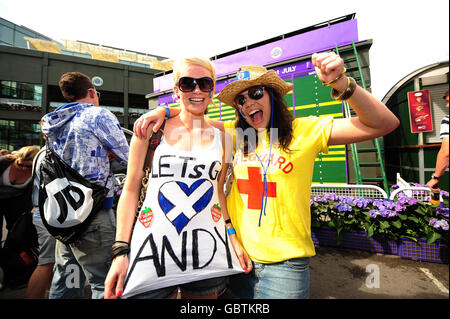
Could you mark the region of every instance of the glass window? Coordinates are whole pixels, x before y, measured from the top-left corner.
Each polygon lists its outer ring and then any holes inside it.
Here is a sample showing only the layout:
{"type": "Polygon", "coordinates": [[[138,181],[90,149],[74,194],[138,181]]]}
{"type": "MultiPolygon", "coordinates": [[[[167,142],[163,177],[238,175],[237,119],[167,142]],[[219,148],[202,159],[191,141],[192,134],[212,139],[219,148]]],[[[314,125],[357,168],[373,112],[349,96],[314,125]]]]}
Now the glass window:
{"type": "Polygon", "coordinates": [[[19,32],[16,31],[15,38],[14,46],[17,47],[24,48],[28,48],[28,46],[27,41],[23,38],[26,36],[30,37],[29,36],[29,35],[19,32]]]}
{"type": "Polygon", "coordinates": [[[14,110],[33,111],[37,112],[41,111],[42,95],[42,86],[38,84],[26,83],[22,82],[6,81],[1,81],[0,98],[0,109],[5,110],[14,110]]]}
{"type": "Polygon", "coordinates": [[[3,44],[14,45],[14,33],[13,29],[1,24],[0,25],[0,40],[2,43],[3,44]]]}
{"type": "Polygon", "coordinates": [[[43,141],[42,136],[40,130],[40,126],[37,121],[19,120],[21,121],[9,120],[0,120],[0,149],[7,149],[11,152],[19,149],[24,146],[35,145],[33,146],[41,147],[43,145],[43,141]]]}

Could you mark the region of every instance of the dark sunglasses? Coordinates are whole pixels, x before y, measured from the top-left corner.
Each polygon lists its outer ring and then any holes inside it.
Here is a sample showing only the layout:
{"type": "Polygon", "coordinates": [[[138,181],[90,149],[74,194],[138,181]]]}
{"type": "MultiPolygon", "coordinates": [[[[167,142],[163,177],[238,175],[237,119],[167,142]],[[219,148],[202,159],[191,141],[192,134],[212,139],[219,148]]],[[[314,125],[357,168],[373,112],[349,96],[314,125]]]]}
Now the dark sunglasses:
{"type": "MultiPolygon", "coordinates": [[[[256,86],[248,89],[247,94],[248,97],[254,100],[258,100],[262,98],[264,95],[264,87],[262,86],[256,86]]],[[[235,98],[234,101],[237,106],[243,107],[247,100],[247,97],[242,94],[238,94],[235,98]]]]}
{"type": "Polygon", "coordinates": [[[198,85],[201,91],[204,92],[210,92],[213,90],[214,84],[214,80],[209,77],[196,78],[188,77],[181,77],[178,82],[178,85],[179,89],[183,92],[190,92],[194,91],[196,86],[198,85]]]}

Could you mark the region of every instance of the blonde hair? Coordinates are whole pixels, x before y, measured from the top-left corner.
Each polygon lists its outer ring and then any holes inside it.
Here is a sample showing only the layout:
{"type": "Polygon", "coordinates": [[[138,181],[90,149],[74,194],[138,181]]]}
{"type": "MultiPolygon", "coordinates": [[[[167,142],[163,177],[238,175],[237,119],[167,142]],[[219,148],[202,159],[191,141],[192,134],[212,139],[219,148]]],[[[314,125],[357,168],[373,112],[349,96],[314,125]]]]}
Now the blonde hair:
{"type": "MultiPolygon", "coordinates": [[[[192,64],[201,66],[202,67],[208,70],[211,74],[214,84],[214,88],[215,90],[216,78],[216,73],[215,68],[211,61],[209,59],[202,57],[181,57],[174,62],[173,67],[173,78],[175,85],[176,85],[180,77],[182,68],[183,66],[192,64]]],[[[214,94],[214,89],[213,92],[214,94]]]]}
{"type": "Polygon", "coordinates": [[[39,151],[39,148],[38,148],[34,146],[25,146],[21,148],[15,154],[11,155],[8,155],[12,158],[16,160],[29,161],[33,161],[34,158],[39,151]]]}

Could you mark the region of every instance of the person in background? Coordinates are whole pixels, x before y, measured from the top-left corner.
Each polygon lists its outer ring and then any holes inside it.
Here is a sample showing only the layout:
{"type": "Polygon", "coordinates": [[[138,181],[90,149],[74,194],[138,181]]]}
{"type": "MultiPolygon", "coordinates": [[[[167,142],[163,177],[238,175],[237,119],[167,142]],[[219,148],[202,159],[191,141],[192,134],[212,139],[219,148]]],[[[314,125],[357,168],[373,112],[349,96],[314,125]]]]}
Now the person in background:
{"type": "Polygon", "coordinates": [[[7,155],[9,154],[9,151],[6,149],[1,149],[0,152],[0,156],[7,155]]]}
{"type": "Polygon", "coordinates": [[[54,274],[49,295],[49,299],[58,299],[77,298],[83,295],[85,280],[87,279],[90,285],[93,299],[103,298],[104,290],[104,283],[110,264],[110,260],[112,252],[111,247],[114,240],[115,226],[115,214],[112,208],[113,204],[113,189],[115,182],[108,156],[109,152],[114,153],[115,158],[123,167],[127,166],[129,147],[127,141],[117,119],[109,110],[99,107],[100,94],[96,89],[89,77],[79,72],[69,72],[62,75],[59,82],[59,86],[63,96],[70,103],[62,105],[52,112],[45,115],[42,119],[42,133],[47,137],[47,147],[51,147],[59,156],[63,160],[89,182],[103,186],[109,189],[107,196],[102,208],[94,217],[84,232],[78,240],[68,245],[56,240],[54,274]],[[66,272],[80,275],[69,287],[66,282],[66,272]]]}
{"type": "MultiPolygon", "coordinates": [[[[284,81],[273,71],[257,65],[242,66],[237,73],[236,80],[225,87],[217,97],[221,102],[233,106],[238,112],[236,121],[215,124],[236,137],[233,166],[234,180],[227,204],[222,210],[228,212],[244,249],[254,263],[253,271],[248,275],[234,275],[229,287],[234,295],[241,298],[279,298],[298,299],[309,298],[309,259],[316,254],[311,236],[310,213],[310,202],[311,184],[315,158],[319,152],[327,153],[329,146],[354,143],[379,137],[392,132],[400,122],[388,108],[346,75],[343,61],[335,52],[312,54],[312,60],[318,79],[326,86],[332,86],[331,94],[334,99],[340,101],[346,100],[356,113],[356,117],[337,119],[330,117],[301,117],[293,119],[284,100],[284,96],[293,89],[293,84],[284,81]]],[[[135,134],[140,136],[151,121],[156,123],[153,130],[157,130],[162,114],[157,110],[135,122],[135,134]]]]}
{"type": "Polygon", "coordinates": [[[22,213],[32,209],[30,193],[30,189],[32,185],[32,167],[33,159],[40,149],[34,146],[24,146],[18,150],[15,154],[11,154],[0,156],[0,239],[2,235],[3,225],[3,217],[6,221],[6,228],[9,230],[22,213]]]}
{"type": "MultiPolygon", "coordinates": [[[[438,189],[438,184],[440,179],[449,165],[449,116],[448,114],[441,120],[440,132],[441,146],[437,156],[434,173],[431,178],[426,184],[432,189],[438,189]]],[[[446,100],[446,104],[447,110],[449,107],[449,90],[444,94],[443,99],[446,100]]]]}
{"type": "Polygon", "coordinates": [[[56,240],[48,231],[42,222],[39,209],[39,173],[41,161],[45,153],[45,145],[35,158],[33,162],[33,166],[34,176],[32,193],[33,211],[33,223],[36,229],[38,235],[39,251],[38,263],[28,282],[26,294],[27,299],[43,299],[46,297],[46,293],[50,290],[53,274],[53,270],[55,258],[55,250],[56,240]]]}

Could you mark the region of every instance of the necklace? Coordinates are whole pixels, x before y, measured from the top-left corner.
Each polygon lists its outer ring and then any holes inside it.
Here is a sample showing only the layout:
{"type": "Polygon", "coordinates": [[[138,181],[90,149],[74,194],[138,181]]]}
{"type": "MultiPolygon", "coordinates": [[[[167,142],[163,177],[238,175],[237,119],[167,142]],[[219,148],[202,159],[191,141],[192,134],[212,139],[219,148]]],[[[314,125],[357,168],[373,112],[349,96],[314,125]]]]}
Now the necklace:
{"type": "Polygon", "coordinates": [[[266,208],[268,195],[267,178],[267,174],[270,164],[271,160],[272,140],[273,118],[273,94],[272,92],[271,99],[271,112],[270,135],[269,159],[266,168],[264,165],[262,161],[251,144],[250,140],[248,143],[252,151],[256,156],[262,168],[263,172],[263,186],[262,197],[261,201],[262,201],[261,209],[259,219],[258,227],[262,226],[261,225],[261,219],[263,214],[266,215],[266,208]]]}

